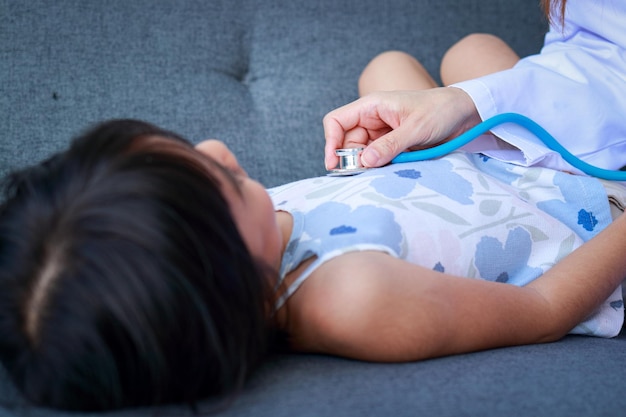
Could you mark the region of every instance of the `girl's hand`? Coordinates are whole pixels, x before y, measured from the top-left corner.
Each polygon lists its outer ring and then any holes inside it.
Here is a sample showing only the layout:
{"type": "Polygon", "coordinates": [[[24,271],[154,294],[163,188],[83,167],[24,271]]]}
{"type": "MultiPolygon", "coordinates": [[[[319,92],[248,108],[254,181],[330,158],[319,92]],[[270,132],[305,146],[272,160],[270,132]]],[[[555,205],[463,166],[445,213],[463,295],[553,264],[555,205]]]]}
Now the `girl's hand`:
{"type": "Polygon", "coordinates": [[[334,154],[335,149],[363,146],[367,146],[361,157],[361,161],[365,167],[377,167],[385,165],[401,152],[411,147],[416,149],[432,147],[457,136],[481,122],[480,118],[472,100],[463,90],[452,87],[442,87],[427,90],[382,92],[372,93],[327,114],[323,121],[326,142],[325,151],[325,164],[327,169],[335,168],[339,158],[334,154]]]}

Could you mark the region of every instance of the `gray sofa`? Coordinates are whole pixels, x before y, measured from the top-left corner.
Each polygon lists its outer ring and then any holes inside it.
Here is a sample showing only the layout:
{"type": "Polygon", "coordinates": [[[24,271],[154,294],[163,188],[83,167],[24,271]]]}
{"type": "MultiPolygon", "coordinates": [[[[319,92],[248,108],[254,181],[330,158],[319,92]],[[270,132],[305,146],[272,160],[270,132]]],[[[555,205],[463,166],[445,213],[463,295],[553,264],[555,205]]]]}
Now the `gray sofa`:
{"type": "MultiPolygon", "coordinates": [[[[468,32],[493,32],[508,41],[521,56],[538,52],[547,26],[535,1],[519,0],[113,0],[0,0],[0,174],[39,160],[64,147],[71,138],[96,121],[117,117],[145,119],[197,141],[210,137],[223,139],[237,154],[245,169],[268,187],[309,176],[325,174],[322,161],[323,134],[321,119],[326,112],[357,98],[356,81],[364,65],[379,52],[389,49],[402,49],[417,56],[435,76],[444,50],[468,32]]],[[[626,416],[626,333],[618,337],[610,340],[570,336],[558,343],[502,349],[408,364],[374,364],[317,355],[273,354],[233,403],[215,413],[221,416],[550,416],[626,416]]],[[[77,416],[69,413],[15,406],[20,397],[0,369],[0,416],[77,416]]],[[[158,410],[126,410],[97,416],[191,415],[184,405],[158,410]]],[[[199,409],[205,411],[220,405],[208,400],[199,409]]]]}

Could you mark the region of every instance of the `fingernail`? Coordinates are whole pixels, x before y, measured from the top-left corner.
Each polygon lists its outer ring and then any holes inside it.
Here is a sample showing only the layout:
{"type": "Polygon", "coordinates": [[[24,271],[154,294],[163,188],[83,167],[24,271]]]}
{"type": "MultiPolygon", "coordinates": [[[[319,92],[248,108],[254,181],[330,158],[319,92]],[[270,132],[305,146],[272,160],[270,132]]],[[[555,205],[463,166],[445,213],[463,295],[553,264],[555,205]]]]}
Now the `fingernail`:
{"type": "Polygon", "coordinates": [[[380,155],[377,150],[373,149],[365,149],[361,155],[361,160],[362,164],[366,167],[375,167],[380,159],[380,155]]]}

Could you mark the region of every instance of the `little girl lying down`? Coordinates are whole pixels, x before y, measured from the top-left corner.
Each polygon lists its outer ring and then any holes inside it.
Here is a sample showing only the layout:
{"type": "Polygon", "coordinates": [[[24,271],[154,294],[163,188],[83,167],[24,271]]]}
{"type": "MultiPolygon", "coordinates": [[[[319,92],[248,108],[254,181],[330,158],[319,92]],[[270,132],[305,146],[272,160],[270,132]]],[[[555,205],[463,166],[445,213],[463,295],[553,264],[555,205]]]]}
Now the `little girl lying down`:
{"type": "Polygon", "coordinates": [[[234,393],[263,359],[277,333],[284,334],[289,347],[295,351],[327,353],[371,361],[410,361],[504,346],[555,341],[569,333],[612,337],[620,331],[624,317],[620,284],[626,274],[626,217],[612,219],[608,195],[615,201],[626,201],[624,189],[590,178],[543,168],[524,168],[492,160],[481,155],[457,152],[437,160],[387,166],[350,178],[314,178],[267,190],[247,176],[225,145],[214,140],[194,147],[173,133],[140,121],[122,120],[102,123],[75,140],[69,149],[36,166],[10,176],[0,216],[0,358],[26,399],[38,405],[69,409],[98,410],[176,402],[194,402],[211,395],[222,396],[234,393]]]}

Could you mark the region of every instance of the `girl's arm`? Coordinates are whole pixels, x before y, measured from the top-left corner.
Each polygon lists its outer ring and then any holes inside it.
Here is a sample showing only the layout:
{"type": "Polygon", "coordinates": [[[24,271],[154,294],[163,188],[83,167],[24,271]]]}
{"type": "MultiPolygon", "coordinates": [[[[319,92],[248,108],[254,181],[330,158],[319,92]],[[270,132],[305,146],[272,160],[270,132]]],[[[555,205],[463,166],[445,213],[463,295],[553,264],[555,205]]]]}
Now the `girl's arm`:
{"type": "Polygon", "coordinates": [[[364,252],[347,254],[325,263],[303,285],[288,303],[289,319],[288,330],[293,336],[293,346],[298,350],[321,352],[374,361],[407,361],[506,346],[554,341],[564,336],[605,301],[626,275],[626,216],[621,216],[613,224],[530,284],[524,287],[475,279],[460,278],[426,269],[378,252],[364,252]]]}

